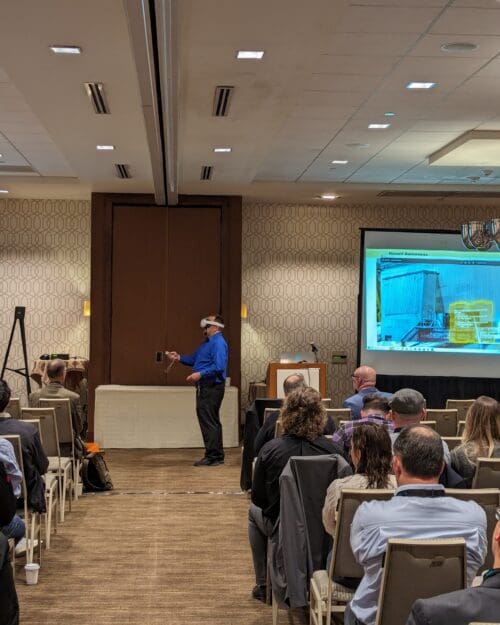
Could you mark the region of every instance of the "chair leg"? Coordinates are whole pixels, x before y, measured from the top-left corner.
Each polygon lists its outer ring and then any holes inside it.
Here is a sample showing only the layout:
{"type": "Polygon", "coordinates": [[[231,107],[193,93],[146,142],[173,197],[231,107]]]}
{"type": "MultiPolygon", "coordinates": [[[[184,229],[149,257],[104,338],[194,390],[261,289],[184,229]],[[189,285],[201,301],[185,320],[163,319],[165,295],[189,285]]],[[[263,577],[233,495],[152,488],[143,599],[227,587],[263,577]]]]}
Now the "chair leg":
{"type": "Polygon", "coordinates": [[[53,509],[53,492],[52,487],[49,491],[48,495],[47,504],[46,502],[47,510],[44,515],[45,527],[45,533],[46,549],[48,550],[50,549],[51,535],[52,517],[53,509]]]}
{"type": "Polygon", "coordinates": [[[65,517],[66,490],[66,485],[65,472],[64,471],[62,475],[58,475],[59,498],[60,504],[60,523],[64,523],[65,517]]]}
{"type": "Polygon", "coordinates": [[[277,625],[278,617],[278,602],[275,596],[274,591],[272,594],[272,617],[273,625],[277,625]]]}

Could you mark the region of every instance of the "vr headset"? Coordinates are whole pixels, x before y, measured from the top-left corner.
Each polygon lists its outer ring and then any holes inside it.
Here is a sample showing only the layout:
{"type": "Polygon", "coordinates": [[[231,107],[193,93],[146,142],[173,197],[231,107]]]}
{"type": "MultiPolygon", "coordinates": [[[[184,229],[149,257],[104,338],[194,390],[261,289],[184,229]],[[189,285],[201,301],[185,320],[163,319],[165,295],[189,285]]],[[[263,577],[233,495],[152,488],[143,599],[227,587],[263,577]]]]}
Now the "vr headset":
{"type": "Polygon", "coordinates": [[[205,328],[211,326],[215,326],[219,328],[225,328],[224,324],[221,323],[214,320],[210,320],[207,318],[202,318],[200,322],[200,326],[201,328],[205,328]]]}

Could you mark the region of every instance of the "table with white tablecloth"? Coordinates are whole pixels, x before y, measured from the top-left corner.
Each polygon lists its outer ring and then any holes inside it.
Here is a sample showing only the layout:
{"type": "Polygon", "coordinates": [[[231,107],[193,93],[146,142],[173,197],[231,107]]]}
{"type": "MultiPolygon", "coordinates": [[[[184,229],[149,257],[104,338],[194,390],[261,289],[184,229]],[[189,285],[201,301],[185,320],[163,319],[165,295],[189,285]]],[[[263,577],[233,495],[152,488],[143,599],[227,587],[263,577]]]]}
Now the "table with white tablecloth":
{"type": "MultiPolygon", "coordinates": [[[[195,388],[186,386],[149,386],[103,385],[96,388],[95,397],[94,432],[96,441],[104,448],[187,448],[204,447],[195,409],[195,388]]],[[[224,447],[237,447],[239,442],[238,411],[238,387],[226,387],[220,414],[223,431],[223,439],[224,447]]]]}

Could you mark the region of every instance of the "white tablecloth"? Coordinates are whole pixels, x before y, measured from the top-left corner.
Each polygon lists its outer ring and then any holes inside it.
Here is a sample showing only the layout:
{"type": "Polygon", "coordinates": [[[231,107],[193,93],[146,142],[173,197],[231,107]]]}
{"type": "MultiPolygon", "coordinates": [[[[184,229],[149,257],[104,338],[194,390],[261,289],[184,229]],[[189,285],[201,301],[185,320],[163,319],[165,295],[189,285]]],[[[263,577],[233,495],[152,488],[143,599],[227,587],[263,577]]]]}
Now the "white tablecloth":
{"type": "MultiPolygon", "coordinates": [[[[167,386],[145,386],[103,385],[96,388],[94,432],[96,441],[104,448],[183,448],[204,447],[195,410],[195,387],[167,386]]],[[[224,447],[238,447],[238,387],[226,387],[220,415],[223,428],[223,439],[224,447]]]]}

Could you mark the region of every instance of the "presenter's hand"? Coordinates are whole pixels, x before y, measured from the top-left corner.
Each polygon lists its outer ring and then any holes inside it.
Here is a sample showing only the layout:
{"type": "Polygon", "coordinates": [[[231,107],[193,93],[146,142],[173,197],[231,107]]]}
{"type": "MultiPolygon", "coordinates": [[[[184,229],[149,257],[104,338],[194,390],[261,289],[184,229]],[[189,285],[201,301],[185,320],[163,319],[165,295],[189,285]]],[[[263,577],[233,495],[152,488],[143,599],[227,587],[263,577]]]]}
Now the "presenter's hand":
{"type": "Polygon", "coordinates": [[[180,360],[180,356],[177,352],[173,351],[166,351],[165,354],[169,360],[174,361],[178,361],[180,360]]]}
{"type": "Polygon", "coordinates": [[[201,374],[198,372],[194,373],[193,373],[186,378],[186,381],[195,383],[201,379],[201,374]]]}

